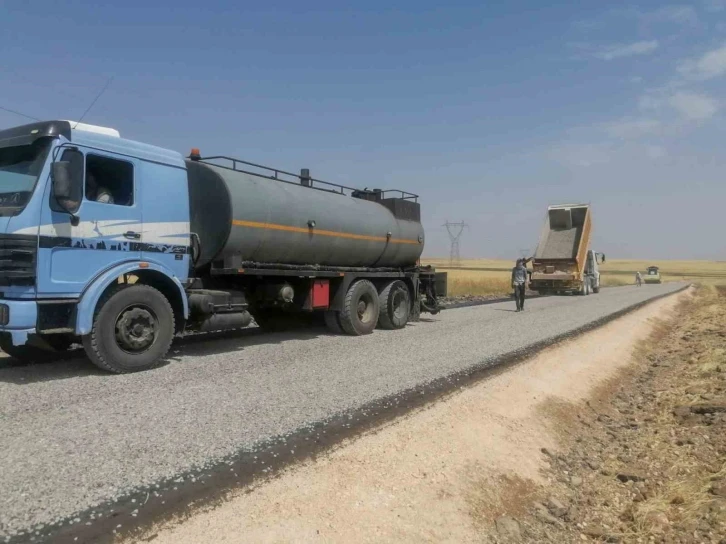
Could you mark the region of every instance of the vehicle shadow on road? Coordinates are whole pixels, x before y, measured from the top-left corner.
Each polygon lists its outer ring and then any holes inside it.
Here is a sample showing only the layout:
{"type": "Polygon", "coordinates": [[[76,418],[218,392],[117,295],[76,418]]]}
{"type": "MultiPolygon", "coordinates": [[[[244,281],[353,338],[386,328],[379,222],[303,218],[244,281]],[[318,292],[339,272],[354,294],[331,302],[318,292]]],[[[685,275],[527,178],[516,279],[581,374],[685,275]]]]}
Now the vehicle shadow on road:
{"type": "Polygon", "coordinates": [[[17,360],[9,356],[0,359],[0,382],[23,385],[53,380],[59,380],[87,376],[100,376],[107,374],[91,364],[87,358],[83,349],[74,349],[64,353],[51,354],[48,359],[35,362],[26,362],[17,360]]]}
{"type": "MultiPolygon", "coordinates": [[[[312,340],[326,336],[341,336],[330,332],[326,327],[316,324],[308,324],[301,327],[279,332],[265,331],[257,327],[218,332],[193,334],[182,338],[175,339],[163,364],[150,372],[159,372],[170,371],[167,367],[194,363],[195,359],[185,359],[189,357],[202,357],[226,354],[231,356],[253,346],[280,344],[287,341],[312,340]]],[[[0,358],[0,383],[24,385],[49,381],[89,377],[105,379],[123,379],[123,377],[103,371],[94,366],[87,358],[83,349],[75,349],[65,353],[54,354],[53,358],[43,362],[23,363],[10,357],[0,358]]],[[[437,319],[420,318],[421,323],[437,322],[437,319]]],[[[409,323],[407,327],[416,326],[416,323],[409,323]]]]}
{"type": "MultiPolygon", "coordinates": [[[[173,343],[164,363],[152,372],[169,370],[165,367],[186,364],[185,357],[201,357],[240,352],[247,348],[263,344],[271,345],[293,340],[310,340],[331,334],[324,327],[308,327],[282,332],[267,332],[257,328],[253,328],[213,333],[196,334],[177,339],[173,343]]],[[[65,379],[91,377],[109,379],[123,379],[123,376],[109,373],[97,368],[88,360],[83,349],[75,349],[65,353],[54,354],[52,358],[41,362],[22,362],[9,357],[0,358],[0,383],[23,385],[65,379]]]]}
{"type": "Polygon", "coordinates": [[[265,331],[259,328],[251,328],[213,333],[196,334],[179,339],[175,341],[167,357],[168,361],[181,362],[181,357],[190,356],[202,357],[223,354],[232,354],[253,346],[278,344],[292,340],[311,340],[324,336],[331,335],[325,327],[312,326],[277,332],[265,331]]]}

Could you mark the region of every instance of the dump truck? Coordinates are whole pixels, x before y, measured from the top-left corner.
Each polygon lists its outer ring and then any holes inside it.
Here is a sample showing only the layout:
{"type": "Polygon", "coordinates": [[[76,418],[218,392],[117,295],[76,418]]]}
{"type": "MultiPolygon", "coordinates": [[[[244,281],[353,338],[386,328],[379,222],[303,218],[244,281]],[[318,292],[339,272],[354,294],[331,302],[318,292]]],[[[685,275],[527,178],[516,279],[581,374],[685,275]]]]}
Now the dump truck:
{"type": "Polygon", "coordinates": [[[647,284],[661,284],[661,277],[659,271],[659,267],[655,266],[648,267],[645,275],[644,276],[644,282],[647,284]]]}
{"type": "Polygon", "coordinates": [[[541,294],[562,294],[571,293],[586,295],[600,292],[600,279],[599,264],[605,260],[605,255],[590,250],[591,228],[591,212],[589,204],[564,204],[549,206],[539,241],[532,262],[533,269],[530,278],[530,289],[541,294]]]}

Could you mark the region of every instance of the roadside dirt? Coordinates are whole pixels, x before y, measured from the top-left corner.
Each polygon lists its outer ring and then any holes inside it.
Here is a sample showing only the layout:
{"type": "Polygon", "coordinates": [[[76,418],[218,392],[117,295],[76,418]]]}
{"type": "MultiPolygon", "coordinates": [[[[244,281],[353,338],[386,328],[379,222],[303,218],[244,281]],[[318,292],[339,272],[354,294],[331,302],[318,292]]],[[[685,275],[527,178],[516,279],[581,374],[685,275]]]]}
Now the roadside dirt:
{"type": "Polygon", "coordinates": [[[511,511],[497,521],[498,542],[572,542],[579,541],[690,543],[726,543],[726,288],[703,287],[695,297],[679,306],[676,320],[658,325],[649,339],[639,345],[634,356],[634,362],[600,385],[582,407],[552,403],[544,407],[560,436],[560,451],[544,450],[550,468],[545,473],[553,483],[520,519],[511,511]]]}
{"type": "MultiPolygon", "coordinates": [[[[648,416],[652,423],[677,425],[667,406],[655,405],[654,415],[646,416],[651,398],[635,391],[648,382],[635,377],[649,372],[653,378],[675,372],[671,366],[648,367],[652,345],[665,346],[664,338],[687,322],[692,324],[684,344],[699,349],[697,330],[709,334],[717,325],[715,312],[703,327],[689,317],[696,314],[690,291],[658,301],[594,331],[551,348],[523,364],[339,447],[328,455],[289,469],[273,480],[232,494],[220,506],[153,528],[132,541],[162,543],[241,542],[561,542],[625,537],[620,522],[645,529],[644,520],[659,520],[657,515],[633,510],[632,520],[619,520],[625,505],[615,500],[615,493],[634,493],[649,477],[634,476],[643,457],[633,446],[648,416]],[[676,326],[663,324],[677,314],[681,318],[676,326]],[[633,483],[620,483],[619,474],[628,474],[633,483]],[[629,448],[619,460],[616,444],[629,448]],[[610,394],[620,395],[622,400],[610,403],[610,394]],[[601,490],[609,499],[600,499],[601,490]]],[[[667,467],[650,467],[667,481],[667,467]]],[[[678,438],[665,431],[666,442],[674,447],[678,438]]],[[[689,411],[685,419],[697,426],[694,415],[689,411]]],[[[663,459],[657,452],[650,453],[653,461],[663,459]]],[[[708,364],[699,360],[692,369],[708,364]]],[[[695,466],[689,455],[686,467],[695,466]]],[[[723,376],[715,366],[710,372],[723,376]]],[[[677,428],[691,429],[690,423],[677,428]]]]}

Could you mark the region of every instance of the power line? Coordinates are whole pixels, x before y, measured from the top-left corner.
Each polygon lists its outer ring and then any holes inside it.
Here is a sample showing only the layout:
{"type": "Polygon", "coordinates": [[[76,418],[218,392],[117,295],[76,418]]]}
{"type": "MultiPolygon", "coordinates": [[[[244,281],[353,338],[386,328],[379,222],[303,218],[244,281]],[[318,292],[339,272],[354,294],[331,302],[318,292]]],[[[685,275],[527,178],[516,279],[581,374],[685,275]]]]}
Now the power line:
{"type": "Polygon", "coordinates": [[[0,110],[2,110],[13,114],[33,120],[38,121],[40,121],[40,119],[34,117],[17,111],[12,109],[1,106],[0,105],[0,110]]]}
{"type": "Polygon", "coordinates": [[[95,104],[100,97],[102,96],[113,80],[113,75],[108,80],[105,85],[97,95],[91,103],[77,122],[74,128],[78,126],[83,119],[95,104]]]}
{"type": "Polygon", "coordinates": [[[464,229],[469,227],[464,221],[458,222],[451,222],[447,220],[443,226],[446,227],[450,240],[451,245],[450,250],[450,265],[460,265],[460,240],[463,233],[464,229]]]}

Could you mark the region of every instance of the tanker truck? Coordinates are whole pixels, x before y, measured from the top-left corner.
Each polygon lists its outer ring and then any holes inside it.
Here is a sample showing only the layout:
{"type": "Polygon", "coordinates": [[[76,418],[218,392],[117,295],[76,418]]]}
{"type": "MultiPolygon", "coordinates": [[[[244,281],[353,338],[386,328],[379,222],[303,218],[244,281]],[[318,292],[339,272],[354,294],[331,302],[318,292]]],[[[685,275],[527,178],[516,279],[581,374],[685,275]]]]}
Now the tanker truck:
{"type": "Polygon", "coordinates": [[[418,264],[425,242],[417,195],[399,190],[357,189],[313,178],[307,169],[296,174],[224,156],[203,157],[196,148],[186,158],[177,152],[121,138],[117,130],[66,121],[49,121],[0,130],[0,348],[14,358],[34,360],[81,342],[90,360],[105,371],[121,373],[150,369],[162,363],[175,335],[244,328],[254,321],[264,329],[277,330],[304,316],[318,316],[332,332],[364,336],[376,328],[401,329],[423,312],[438,313],[437,296],[445,295],[446,275],[418,264]]]}
{"type": "Polygon", "coordinates": [[[530,289],[541,294],[560,294],[571,293],[585,295],[600,292],[600,278],[599,263],[605,261],[605,254],[597,253],[590,249],[591,227],[592,222],[590,206],[586,204],[565,204],[549,206],[536,251],[532,261],[532,272],[530,278],[530,289]]]}

